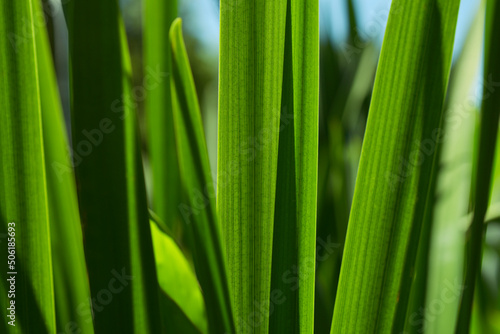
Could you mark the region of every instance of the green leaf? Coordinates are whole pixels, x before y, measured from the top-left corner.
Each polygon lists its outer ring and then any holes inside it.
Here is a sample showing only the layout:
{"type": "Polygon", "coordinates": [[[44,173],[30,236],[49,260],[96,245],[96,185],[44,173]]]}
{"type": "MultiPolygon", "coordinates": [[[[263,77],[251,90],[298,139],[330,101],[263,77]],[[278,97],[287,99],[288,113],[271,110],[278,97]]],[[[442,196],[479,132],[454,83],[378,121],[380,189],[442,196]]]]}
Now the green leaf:
{"type": "MultiPolygon", "coordinates": [[[[484,221],[489,202],[492,177],[492,173],[500,112],[500,95],[498,88],[488,87],[484,88],[494,88],[485,93],[480,118],[479,141],[476,173],[475,178],[475,186],[472,197],[473,211],[474,211],[472,223],[466,235],[466,249],[464,290],[460,305],[459,316],[457,320],[457,332],[466,334],[469,330],[476,276],[480,273],[484,230],[484,221]]],[[[488,0],[486,10],[484,65],[484,82],[498,81],[500,77],[500,64],[498,60],[500,53],[500,47],[496,39],[500,31],[500,4],[495,0],[488,0]]]]}
{"type": "MultiPolygon", "coordinates": [[[[164,295],[165,303],[169,303],[171,308],[176,307],[188,320],[190,324],[191,330],[200,333],[207,333],[207,326],[205,306],[201,290],[195,275],[186,259],[178,246],[172,238],[161,231],[157,225],[158,221],[156,220],[151,225],[152,236],[155,254],[156,266],[158,274],[158,281],[164,295]]],[[[172,314],[164,313],[162,317],[165,323],[165,332],[168,333],[172,332],[185,333],[185,328],[180,328],[176,322],[177,320],[172,314]]]]}
{"type": "Polygon", "coordinates": [[[441,302],[442,310],[437,317],[429,319],[422,318],[418,311],[422,305],[417,302],[415,306],[417,313],[409,313],[409,323],[423,320],[414,330],[419,331],[425,325],[425,332],[431,334],[438,334],[452,331],[452,324],[456,323],[460,298],[463,269],[463,254],[465,230],[470,222],[469,207],[475,126],[477,110],[468,103],[473,95],[471,90],[475,88],[472,84],[471,78],[475,78],[479,68],[482,46],[482,37],[484,30],[484,6],[480,6],[469,32],[462,51],[452,71],[447,106],[444,117],[444,129],[446,136],[443,144],[439,167],[440,174],[436,189],[436,198],[431,235],[429,246],[428,264],[427,285],[425,295],[420,291],[415,290],[415,294],[425,298],[426,308],[435,307],[436,301],[441,302]],[[443,291],[447,292],[443,299],[443,291]],[[453,291],[450,287],[456,287],[453,291]]]}
{"type": "MultiPolygon", "coordinates": [[[[149,146],[150,150],[149,155],[151,161],[153,194],[152,199],[152,207],[166,225],[175,233],[176,227],[180,221],[178,205],[180,204],[181,188],[175,143],[171,96],[170,80],[165,80],[150,87],[147,92],[147,97],[145,101],[145,110],[148,122],[149,146]]],[[[167,36],[172,22],[177,17],[177,0],[146,0],[144,9],[145,13],[144,20],[144,57],[145,71],[157,70],[168,73],[172,72],[170,43],[167,36]]]]}
{"type": "Polygon", "coordinates": [[[273,239],[271,289],[269,312],[270,317],[268,330],[272,333],[279,331],[296,334],[302,324],[302,319],[299,315],[299,289],[290,289],[290,278],[283,280],[283,276],[290,272],[289,276],[298,275],[299,255],[296,247],[300,241],[298,237],[299,231],[297,205],[296,165],[294,111],[294,78],[292,50],[291,7],[289,0],[287,6],[287,11],[285,45],[285,53],[283,69],[283,83],[281,109],[282,109],[278,156],[278,168],[276,184],[276,196],[273,239]]]}
{"type": "MultiPolygon", "coordinates": [[[[142,165],[138,142],[138,129],[135,112],[137,92],[147,87],[131,87],[131,69],[123,23],[120,17],[117,1],[104,2],[75,0],[65,9],[68,22],[70,45],[72,113],[73,154],[76,171],[80,209],[85,239],[85,250],[92,296],[97,301],[94,305],[95,327],[96,332],[117,332],[156,333],[160,332],[160,318],[158,296],[159,292],[155,267],[142,165]]],[[[148,77],[148,84],[164,80],[164,74],[160,71],[153,77],[148,77]]]]}
{"type": "Polygon", "coordinates": [[[45,175],[40,98],[38,83],[39,76],[37,63],[34,24],[34,3],[30,0],[23,0],[12,2],[1,2],[0,7],[0,67],[2,71],[0,78],[0,122],[2,129],[0,149],[0,217],[1,250],[0,254],[2,258],[0,292],[2,296],[0,304],[4,314],[1,327],[3,333],[54,333],[56,329],[55,317],[47,194],[45,175]],[[14,301],[14,319],[10,319],[6,316],[13,313],[7,310],[10,305],[14,301]],[[14,288],[16,297],[9,298],[7,293],[14,288]],[[15,257],[15,263],[8,264],[8,255],[15,257]],[[7,249],[15,243],[15,252],[7,249]],[[6,281],[15,276],[15,282],[6,281]]]}
{"type": "MultiPolygon", "coordinates": [[[[49,209],[49,219],[51,236],[57,333],[64,333],[73,330],[83,334],[94,334],[91,309],[88,303],[90,296],[90,291],[84,255],[82,234],[73,169],[69,157],[69,148],[52,58],[48,37],[44,25],[35,25],[37,53],[42,114],[43,135],[49,209]]],[[[40,4],[37,0],[34,5],[38,15],[42,15],[40,4]]]]}
{"type": "Polygon", "coordinates": [[[277,177],[276,186],[276,201],[274,225],[272,280],[269,310],[269,332],[304,333],[313,333],[314,321],[314,294],[316,254],[316,217],[318,145],[319,89],[319,18],[318,1],[288,0],[287,12],[283,75],[283,79],[277,177]],[[290,284],[289,277],[296,267],[296,276],[301,278],[299,288],[295,289],[290,284]]]}
{"type": "MultiPolygon", "coordinates": [[[[132,87],[132,70],[124,24],[119,16],[119,27],[123,72],[124,95],[124,112],[125,138],[126,176],[129,228],[128,232],[132,273],[138,273],[134,278],[136,284],[132,284],[132,301],[134,309],[134,330],[138,333],[157,333],[160,329],[160,312],[158,296],[159,288],[157,284],[157,277],[153,247],[149,221],[149,212],[145,184],[140,141],[139,128],[137,120],[136,109],[137,103],[130,103],[139,99],[136,94],[138,86],[132,87]]],[[[168,76],[160,71],[159,71],[159,76],[168,76]]],[[[142,84],[145,88],[146,84],[144,80],[142,84]]]]}
{"type": "MultiPolygon", "coordinates": [[[[299,294],[299,311],[300,323],[299,332],[304,333],[313,333],[314,319],[314,289],[316,256],[316,227],[317,193],[318,134],[319,112],[319,0],[291,0],[291,15],[293,70],[293,93],[295,160],[297,215],[297,235],[300,283],[299,294]]],[[[290,250],[296,250],[295,246],[290,250]]]]}
{"type": "Polygon", "coordinates": [[[272,1],[257,0],[252,2],[233,0],[222,0],[220,8],[220,32],[219,102],[217,208],[222,228],[231,289],[238,332],[268,333],[269,321],[271,268],[278,151],[278,141],[281,105],[286,13],[286,0],[272,1]]]}
{"type": "Polygon", "coordinates": [[[187,54],[182,36],[181,20],[177,19],[173,22],[170,32],[170,39],[172,50],[173,75],[171,81],[175,135],[182,183],[187,195],[187,203],[183,203],[179,206],[188,229],[196,272],[202,288],[207,309],[208,327],[211,334],[226,333],[235,333],[227,279],[215,208],[215,190],[211,176],[207,150],[196,92],[187,54]]]}
{"type": "Polygon", "coordinates": [[[357,333],[402,331],[401,322],[404,317],[395,318],[397,309],[405,311],[412,280],[416,249],[422,225],[429,223],[430,209],[433,200],[437,146],[440,140],[441,116],[448,81],[459,2],[454,0],[423,0],[410,2],[397,0],[392,3],[375,82],[348,229],[336,302],[333,316],[332,333],[357,333]]]}
{"type": "Polygon", "coordinates": [[[354,41],[355,38],[359,38],[358,33],[358,24],[354,7],[353,0],[347,0],[348,11],[349,25],[349,37],[350,41],[354,41]]]}

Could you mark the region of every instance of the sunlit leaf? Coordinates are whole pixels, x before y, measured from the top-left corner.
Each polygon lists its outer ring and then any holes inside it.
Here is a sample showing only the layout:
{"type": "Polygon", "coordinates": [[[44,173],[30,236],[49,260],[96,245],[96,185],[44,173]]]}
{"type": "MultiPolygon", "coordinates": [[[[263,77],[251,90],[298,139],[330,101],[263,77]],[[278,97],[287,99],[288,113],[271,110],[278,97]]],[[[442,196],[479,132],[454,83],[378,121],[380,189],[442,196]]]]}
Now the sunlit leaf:
{"type": "Polygon", "coordinates": [[[208,327],[211,334],[235,332],[224,258],[219,233],[219,227],[215,210],[215,191],[211,175],[207,150],[197,96],[187,54],[182,36],[181,20],[177,19],[173,22],[170,32],[170,39],[172,50],[173,75],[171,80],[175,135],[182,182],[186,192],[187,203],[182,203],[180,209],[189,232],[193,253],[193,258],[198,279],[202,288],[207,309],[208,327]]]}
{"type": "MultiPolygon", "coordinates": [[[[78,331],[83,334],[94,334],[91,307],[88,302],[90,298],[90,291],[86,265],[84,255],[82,234],[74,175],[69,156],[69,148],[55,74],[51,56],[50,47],[44,25],[36,24],[36,35],[37,57],[39,73],[39,82],[41,101],[44,148],[46,171],[53,266],[54,286],[57,333],[64,333],[71,330],[78,331]]],[[[36,12],[40,13],[39,3],[35,3],[36,12]]]]}
{"type": "MultiPolygon", "coordinates": [[[[147,97],[145,104],[148,124],[149,146],[150,150],[149,154],[152,172],[152,208],[161,217],[161,221],[175,233],[179,219],[179,211],[178,206],[180,202],[181,190],[174,135],[170,80],[165,80],[147,88],[147,97]]],[[[168,34],[172,21],[177,17],[177,0],[146,0],[144,7],[144,56],[145,72],[154,71],[159,71],[171,74],[171,49],[168,34]]]]}
{"type": "Polygon", "coordinates": [[[2,296],[0,303],[3,318],[1,328],[3,333],[54,333],[56,329],[50,240],[46,175],[44,160],[40,96],[38,85],[39,78],[34,25],[34,5],[32,0],[2,2],[0,6],[0,66],[2,73],[0,77],[0,125],[1,129],[0,144],[0,254],[2,258],[0,292],[2,296]]]}
{"type": "Polygon", "coordinates": [[[395,0],[392,4],[377,71],[349,223],[332,325],[332,333],[401,332],[413,275],[412,270],[420,233],[422,226],[429,223],[430,205],[433,201],[434,171],[439,135],[443,105],[448,81],[459,1],[451,0],[426,0],[410,2],[395,0]],[[428,141],[433,145],[430,149],[422,146],[428,141]],[[404,314],[396,317],[397,310],[404,314]]]}

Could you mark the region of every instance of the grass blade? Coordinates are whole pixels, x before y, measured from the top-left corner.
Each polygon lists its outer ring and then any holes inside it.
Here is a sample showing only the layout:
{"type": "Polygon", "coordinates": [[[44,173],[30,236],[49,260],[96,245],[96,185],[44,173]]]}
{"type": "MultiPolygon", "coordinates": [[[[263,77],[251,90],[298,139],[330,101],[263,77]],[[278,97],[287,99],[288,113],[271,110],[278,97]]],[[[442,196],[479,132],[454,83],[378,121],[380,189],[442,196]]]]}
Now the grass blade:
{"type": "Polygon", "coordinates": [[[56,329],[55,317],[47,194],[45,175],[41,115],[34,23],[34,3],[30,0],[10,2],[1,2],[0,7],[0,67],[2,71],[0,78],[0,123],[2,127],[0,150],[0,211],[1,255],[3,260],[0,288],[2,295],[0,305],[5,312],[1,327],[3,333],[54,333],[56,329]],[[15,243],[15,251],[7,250],[15,243]],[[15,287],[15,297],[9,292],[15,287]],[[13,318],[9,318],[5,313],[14,314],[13,318]],[[14,262],[8,264],[8,255],[14,262]],[[8,281],[13,275],[16,282],[8,281]],[[7,274],[14,271],[18,274],[7,274]],[[8,308],[15,309],[12,313],[8,308]]]}
{"type": "Polygon", "coordinates": [[[314,326],[314,290],[315,278],[317,183],[319,100],[319,13],[317,1],[288,0],[287,8],[286,33],[285,39],[281,117],[280,127],[274,228],[272,279],[269,311],[270,323],[269,332],[312,333],[314,326]],[[300,279],[299,289],[291,289],[289,280],[282,277],[297,267],[297,275],[300,279]]]}
{"type": "Polygon", "coordinates": [[[289,279],[284,280],[283,275],[290,272],[299,265],[299,255],[296,247],[299,241],[297,202],[296,168],[295,164],[296,156],[295,148],[294,103],[294,78],[292,50],[291,5],[289,0],[287,6],[285,46],[285,53],[283,69],[283,83],[281,108],[282,112],[278,154],[278,168],[276,184],[276,196],[273,239],[271,289],[269,316],[269,333],[281,331],[288,333],[296,333],[300,328],[302,320],[299,316],[299,289],[291,289],[289,279]]]}
{"type": "MultiPolygon", "coordinates": [[[[83,334],[94,334],[90,305],[86,302],[90,299],[90,289],[84,255],[83,242],[73,169],[68,155],[69,149],[65,126],[57,86],[48,37],[44,25],[36,25],[36,37],[37,55],[42,113],[43,135],[48,195],[51,242],[52,251],[57,332],[65,333],[70,330],[78,330],[83,334]]],[[[36,13],[41,13],[40,3],[35,2],[36,13]]]]}
{"type": "MultiPolygon", "coordinates": [[[[467,333],[469,329],[476,277],[480,272],[484,231],[484,221],[489,202],[493,165],[500,112],[500,92],[493,90],[483,102],[482,106],[479,136],[479,149],[475,179],[475,187],[473,195],[474,212],[472,223],[466,235],[466,256],[464,289],[461,301],[457,323],[457,333],[467,333]]],[[[500,46],[495,42],[500,30],[500,3],[495,0],[488,0],[486,10],[485,43],[484,78],[485,82],[497,81],[500,76],[500,64],[497,59],[500,55],[500,46]]]]}
{"type": "Polygon", "coordinates": [[[220,8],[220,44],[219,99],[217,209],[222,227],[232,295],[238,332],[268,333],[269,325],[268,313],[270,296],[271,266],[278,152],[278,136],[280,119],[286,13],[286,0],[272,2],[261,0],[250,2],[234,0],[222,0],[220,8]]]}
{"type": "MultiPolygon", "coordinates": [[[[428,319],[423,319],[418,311],[409,313],[409,325],[413,324],[413,330],[421,330],[425,325],[425,333],[436,334],[453,331],[451,324],[456,323],[460,298],[460,286],[463,274],[463,255],[465,229],[470,221],[469,212],[469,204],[470,196],[475,124],[477,111],[468,105],[468,101],[471,97],[472,84],[470,78],[475,78],[479,67],[482,47],[482,37],[484,30],[484,6],[481,6],[472,25],[461,53],[452,71],[448,102],[444,117],[444,128],[447,139],[443,144],[440,162],[440,175],[436,190],[436,199],[429,251],[427,283],[425,298],[426,310],[438,302],[443,301],[443,291],[446,291],[445,301],[439,316],[428,319]],[[458,288],[450,291],[453,286],[458,288]]],[[[421,290],[414,293],[423,295],[421,290]]],[[[415,305],[419,308],[423,305],[415,305]]]]}
{"type": "Polygon", "coordinates": [[[188,204],[183,204],[181,209],[189,231],[195,267],[204,295],[207,307],[207,312],[209,332],[213,334],[235,332],[226,273],[225,263],[223,258],[214,200],[215,192],[211,174],[201,117],[193,79],[182,35],[181,20],[177,19],[173,22],[170,32],[170,37],[172,52],[173,76],[171,81],[175,135],[182,182],[187,196],[188,204]]]}
{"type": "MultiPolygon", "coordinates": [[[[123,24],[121,20],[117,1],[76,1],[69,2],[66,12],[69,30],[71,66],[72,118],[74,155],[78,188],[80,209],[86,242],[85,249],[92,295],[98,301],[94,307],[96,332],[115,332],[158,333],[160,329],[158,290],[143,173],[138,143],[135,103],[130,82],[131,70],[123,24]]],[[[161,80],[161,71],[156,79],[161,80]]]]}
{"type": "MultiPolygon", "coordinates": [[[[175,232],[175,227],[179,220],[179,208],[181,193],[181,189],[175,143],[171,96],[170,80],[165,80],[149,90],[145,104],[149,132],[149,155],[151,160],[153,193],[152,200],[152,207],[166,225],[175,232]]],[[[144,53],[145,71],[152,69],[167,73],[172,73],[170,41],[166,38],[172,22],[177,16],[177,0],[147,0],[145,4],[144,53]]]]}
{"type": "Polygon", "coordinates": [[[293,96],[295,144],[295,159],[297,199],[297,225],[299,272],[301,279],[299,293],[299,303],[300,333],[313,333],[314,321],[314,290],[316,254],[317,167],[318,157],[319,90],[319,0],[291,0],[291,9],[293,72],[293,96]]]}
{"type": "Polygon", "coordinates": [[[160,312],[158,296],[159,291],[152,240],[149,221],[149,213],[141,152],[139,129],[136,112],[136,105],[129,102],[136,100],[135,93],[137,87],[132,87],[132,69],[124,23],[119,16],[119,27],[123,74],[124,123],[125,137],[124,148],[126,161],[127,211],[129,223],[128,233],[130,252],[131,269],[135,280],[132,286],[132,305],[134,309],[134,332],[139,333],[157,333],[160,329],[160,312]]]}
{"type": "Polygon", "coordinates": [[[398,307],[405,309],[409,291],[401,282],[411,282],[412,278],[406,276],[405,263],[414,263],[414,250],[408,247],[414,238],[418,241],[421,227],[429,216],[428,206],[433,197],[433,173],[439,135],[435,130],[440,129],[442,110],[447,87],[458,8],[458,0],[425,0],[413,2],[397,1],[392,3],[374,87],[347,235],[332,326],[332,333],[387,332],[402,330],[397,326],[396,311],[398,307]],[[433,142],[433,147],[427,155],[421,152],[421,145],[425,140],[433,142]]]}

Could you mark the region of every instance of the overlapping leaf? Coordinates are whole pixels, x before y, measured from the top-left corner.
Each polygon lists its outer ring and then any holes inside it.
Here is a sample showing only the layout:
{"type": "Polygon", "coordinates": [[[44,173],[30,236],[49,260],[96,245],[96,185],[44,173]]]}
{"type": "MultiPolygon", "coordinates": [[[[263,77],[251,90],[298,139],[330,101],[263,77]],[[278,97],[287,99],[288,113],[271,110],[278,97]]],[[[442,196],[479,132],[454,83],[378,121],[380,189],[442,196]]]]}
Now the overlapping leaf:
{"type": "Polygon", "coordinates": [[[405,314],[409,291],[414,273],[411,269],[415,259],[418,242],[422,225],[428,224],[435,180],[435,159],[440,138],[441,115],[448,81],[455,28],[458,11],[458,1],[445,0],[393,1],[391,8],[375,82],[349,223],[331,333],[388,332],[402,330],[401,316],[396,317],[396,312],[399,308],[405,314]]]}
{"type": "MultiPolygon", "coordinates": [[[[85,250],[92,296],[98,301],[93,305],[96,332],[115,332],[158,333],[160,329],[160,320],[157,279],[151,237],[142,163],[139,149],[135,108],[137,104],[137,92],[145,87],[132,87],[130,62],[123,24],[121,20],[117,1],[104,2],[75,0],[66,4],[66,16],[68,25],[70,43],[72,111],[73,156],[76,170],[80,209],[85,238],[85,250]]],[[[165,80],[160,71],[149,77],[148,84],[165,80]]]]}
{"type": "MultiPolygon", "coordinates": [[[[44,25],[36,24],[36,35],[37,57],[39,73],[39,85],[41,100],[43,135],[49,209],[49,216],[53,265],[54,286],[57,332],[78,331],[83,334],[94,334],[91,307],[88,302],[90,298],[90,291],[84,255],[82,234],[74,175],[69,156],[69,148],[59,95],[53,66],[48,38],[44,25]]],[[[41,13],[40,3],[35,2],[35,9],[37,13],[41,13]]]]}
{"type": "Polygon", "coordinates": [[[442,333],[450,330],[457,319],[462,284],[463,268],[463,253],[465,230],[470,221],[469,212],[469,199],[471,183],[475,123],[477,110],[469,105],[468,101],[475,96],[476,88],[470,79],[475,77],[479,68],[479,62],[481,54],[482,35],[484,30],[484,6],[481,6],[471,27],[462,52],[456,63],[452,72],[449,98],[444,117],[444,128],[446,135],[443,145],[439,168],[440,175],[436,190],[436,197],[433,226],[429,243],[429,255],[425,260],[428,264],[428,273],[425,294],[420,290],[413,293],[426,297],[425,303],[427,309],[437,301],[442,302],[443,309],[439,316],[431,319],[426,319],[417,311],[422,305],[414,305],[417,309],[409,312],[407,326],[413,324],[413,330],[418,331],[425,327],[426,333],[442,333]]]}
{"type": "Polygon", "coordinates": [[[211,176],[207,150],[196,92],[187,54],[182,36],[181,20],[177,19],[173,22],[170,32],[170,39],[172,50],[172,61],[173,75],[171,79],[174,125],[178,156],[182,182],[186,192],[187,201],[179,206],[189,233],[196,272],[202,288],[207,309],[208,324],[209,332],[214,334],[221,333],[234,333],[235,331],[225,265],[219,233],[219,227],[215,207],[215,190],[211,176]]]}
{"type": "Polygon", "coordinates": [[[1,328],[3,333],[54,333],[56,329],[53,287],[52,262],[51,256],[46,175],[44,160],[40,95],[38,87],[39,72],[37,62],[34,23],[34,4],[32,0],[23,0],[12,2],[1,2],[0,7],[0,66],[2,73],[0,77],[0,122],[1,126],[0,163],[0,253],[2,258],[0,292],[0,305],[3,311],[3,318],[1,328]]]}
{"type": "Polygon", "coordinates": [[[207,325],[204,301],[200,287],[196,278],[188,262],[175,242],[171,237],[162,232],[158,225],[158,219],[151,226],[159,284],[162,291],[162,296],[160,300],[164,307],[163,312],[162,317],[165,333],[177,332],[202,333],[207,333],[207,325]],[[187,321],[180,320],[185,318],[187,321]]]}
{"type": "Polygon", "coordinates": [[[312,332],[314,325],[314,295],[316,252],[316,206],[317,184],[318,143],[319,91],[319,13],[317,1],[300,1],[290,0],[287,5],[287,14],[283,74],[283,79],[276,193],[272,264],[271,293],[269,307],[269,332],[274,333],[280,331],[289,333],[312,332]],[[298,281],[298,285],[291,283],[298,281]]]}
{"type": "MultiPolygon", "coordinates": [[[[464,290],[460,305],[459,316],[457,320],[457,332],[466,334],[469,329],[476,278],[480,272],[484,231],[484,222],[489,203],[493,165],[500,112],[500,92],[492,86],[493,90],[488,92],[488,97],[484,99],[482,106],[479,134],[478,153],[474,182],[472,201],[474,213],[472,223],[466,235],[466,253],[464,290]]],[[[484,81],[494,81],[500,79],[500,64],[498,60],[500,53],[500,46],[497,42],[497,37],[500,32],[500,3],[495,0],[488,0],[486,8],[485,42],[484,59],[484,81]]]]}
{"type": "MultiPolygon", "coordinates": [[[[166,225],[175,232],[179,223],[179,212],[178,207],[180,203],[181,189],[174,135],[171,95],[170,80],[164,80],[148,89],[145,104],[148,125],[149,153],[152,175],[152,207],[166,225]]],[[[145,14],[144,19],[145,24],[144,31],[144,55],[145,71],[159,71],[171,74],[171,50],[169,40],[167,36],[172,22],[177,17],[177,0],[147,0],[144,7],[145,14]]]]}
{"type": "Polygon", "coordinates": [[[271,268],[277,168],[284,52],[286,12],[287,0],[269,1],[262,0],[252,1],[222,0],[220,6],[220,45],[218,150],[217,209],[222,227],[229,272],[229,279],[234,305],[236,323],[238,331],[250,331],[254,333],[268,333],[269,319],[267,312],[269,308],[271,268]]]}

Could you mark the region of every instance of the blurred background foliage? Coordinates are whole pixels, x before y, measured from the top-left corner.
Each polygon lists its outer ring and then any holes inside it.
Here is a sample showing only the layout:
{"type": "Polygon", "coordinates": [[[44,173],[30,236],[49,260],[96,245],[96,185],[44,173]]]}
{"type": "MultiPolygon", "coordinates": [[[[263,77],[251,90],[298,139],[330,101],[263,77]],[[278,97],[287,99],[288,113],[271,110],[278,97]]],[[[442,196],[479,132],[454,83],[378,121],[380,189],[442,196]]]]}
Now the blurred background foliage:
{"type": "MultiPolygon", "coordinates": [[[[317,228],[317,261],[315,319],[315,333],[329,333],[342,255],[342,251],[354,188],[357,169],[377,63],[391,1],[387,0],[320,0],[320,120],[317,228]]],[[[219,27],[218,0],[179,0],[179,15],[184,21],[184,36],[200,104],[213,179],[216,183],[217,145],[217,91],[219,27]]],[[[481,278],[478,282],[472,325],[473,333],[500,333],[500,222],[494,222],[488,226],[485,242],[481,278]]],[[[469,76],[461,76],[456,73],[459,64],[469,46],[482,45],[478,38],[481,34],[470,37],[474,20],[480,7],[480,0],[462,0],[458,20],[448,101],[455,85],[459,79],[467,86],[465,93],[474,97],[473,115],[478,113],[483,89],[480,56],[464,65],[469,76]]],[[[68,50],[65,24],[59,1],[45,0],[53,6],[55,15],[49,17],[48,29],[57,72],[59,87],[67,124],[69,120],[68,50]]],[[[135,85],[141,85],[143,78],[143,47],[142,34],[143,4],[141,0],[120,0],[128,37],[135,85]]],[[[147,127],[144,115],[144,100],[137,100],[143,143],[147,143],[147,127]]],[[[151,183],[147,146],[143,144],[146,183],[151,183]]],[[[500,179],[500,158],[497,152],[493,197],[499,192],[495,190],[500,179]]],[[[474,143],[473,131],[460,133],[462,143],[474,143]]],[[[184,240],[182,224],[179,220],[174,232],[179,240],[184,240]]],[[[190,251],[184,241],[180,246],[189,257],[190,251]]],[[[474,124],[474,116],[465,121],[474,124]]]]}

